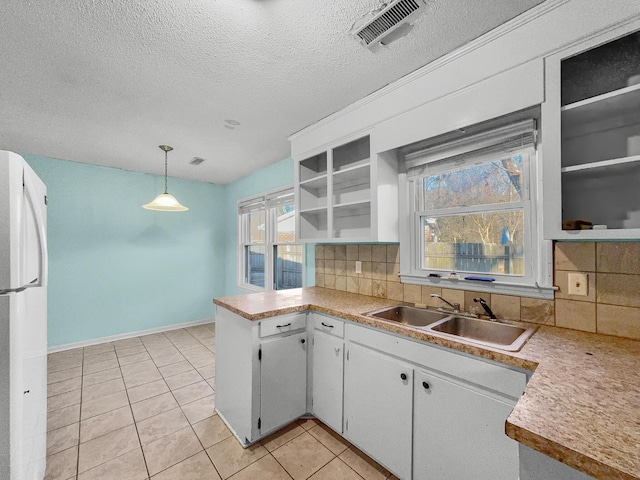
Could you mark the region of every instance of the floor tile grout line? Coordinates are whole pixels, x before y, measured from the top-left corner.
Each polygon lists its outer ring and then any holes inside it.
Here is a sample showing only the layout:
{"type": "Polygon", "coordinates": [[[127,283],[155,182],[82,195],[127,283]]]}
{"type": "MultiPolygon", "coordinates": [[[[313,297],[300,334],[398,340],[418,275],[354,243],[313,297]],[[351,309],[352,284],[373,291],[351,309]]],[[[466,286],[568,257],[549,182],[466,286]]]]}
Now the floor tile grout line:
{"type": "Polygon", "coordinates": [[[84,349],[83,347],[82,368],[82,373],[80,393],[80,404],[78,418],[79,425],[78,438],[77,450],[76,463],[76,471],[75,476],[76,480],[77,480],[80,474],[79,468],[80,450],[80,440],[82,412],[83,397],[84,377],[84,370],[85,366],[84,357],[84,349]]]}
{"type": "MultiPolygon", "coordinates": [[[[293,476],[286,468],[277,458],[273,453],[291,442],[296,439],[308,432],[305,428],[298,424],[302,428],[303,432],[297,435],[288,441],[278,447],[271,452],[269,452],[274,458],[279,465],[293,478],[293,476]]],[[[326,447],[320,440],[315,438],[312,434],[308,434],[326,448],[334,457],[326,463],[320,467],[307,477],[307,479],[314,475],[316,473],[323,468],[335,458],[337,458],[337,455],[333,454],[333,452],[326,447]]],[[[260,443],[264,446],[262,439],[260,443]]]]}
{"type": "MultiPolygon", "coordinates": [[[[79,405],[82,402],[78,401],[80,402],[65,405],[61,407],[50,410],[47,410],[47,415],[48,415],[53,412],[60,410],[64,408],[67,408],[71,406],[79,405]]],[[[59,395],[63,395],[65,395],[64,394],[73,392],[77,390],[82,391],[82,387],[78,389],[71,390],[63,393],[59,395]]],[[[53,395],[55,396],[47,397],[47,404],[49,401],[49,399],[53,397],[58,395],[53,395]]]]}
{"type": "MultiPolygon", "coordinates": [[[[202,441],[195,431],[191,422],[187,419],[194,435],[195,435],[203,450],[197,454],[204,452],[207,457],[220,478],[223,478],[220,472],[211,458],[208,453],[207,450],[202,442],[202,441]]],[[[203,419],[202,421],[203,421],[207,419],[203,419]]],[[[212,417],[208,417],[206,418],[210,418],[212,417]]]]}
{"type": "MultiPolygon", "coordinates": [[[[133,424],[135,428],[138,439],[139,445],[140,450],[143,458],[143,462],[144,462],[147,475],[147,478],[151,478],[151,477],[146,457],[140,436],[136,419],[133,412],[132,405],[130,400],[129,393],[126,387],[126,382],[125,384],[125,394],[127,395],[128,405],[131,412],[131,415],[134,423],[133,424]]],[[[124,376],[121,369],[121,374],[123,377],[123,384],[124,382],[124,376]]],[[[144,346],[145,350],[148,353],[146,346],[144,346]]]]}
{"type": "MultiPolygon", "coordinates": [[[[273,452],[268,452],[274,459],[292,479],[294,478],[293,476],[281,462],[277,459],[275,455],[273,455],[273,452]]],[[[275,449],[274,448],[274,452],[283,446],[287,444],[286,443],[290,443],[288,442],[286,442],[285,444],[275,449]]],[[[317,471],[312,474],[312,475],[316,473],[317,471]]]]}

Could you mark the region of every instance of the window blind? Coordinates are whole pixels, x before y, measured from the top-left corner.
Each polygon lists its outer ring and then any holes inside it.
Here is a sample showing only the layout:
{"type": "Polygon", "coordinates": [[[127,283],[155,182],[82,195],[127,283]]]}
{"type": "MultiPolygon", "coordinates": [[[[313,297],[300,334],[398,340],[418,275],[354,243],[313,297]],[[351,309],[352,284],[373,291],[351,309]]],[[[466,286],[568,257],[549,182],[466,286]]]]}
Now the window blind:
{"type": "Polygon", "coordinates": [[[496,159],[494,157],[535,145],[536,123],[534,119],[519,122],[502,127],[475,134],[456,140],[434,145],[424,149],[405,154],[404,158],[408,177],[415,177],[432,173],[437,173],[446,169],[458,168],[469,165],[483,163],[496,159]]]}
{"type": "Polygon", "coordinates": [[[238,204],[238,212],[241,214],[248,213],[265,208],[265,196],[254,197],[254,198],[243,201],[238,204]]]}

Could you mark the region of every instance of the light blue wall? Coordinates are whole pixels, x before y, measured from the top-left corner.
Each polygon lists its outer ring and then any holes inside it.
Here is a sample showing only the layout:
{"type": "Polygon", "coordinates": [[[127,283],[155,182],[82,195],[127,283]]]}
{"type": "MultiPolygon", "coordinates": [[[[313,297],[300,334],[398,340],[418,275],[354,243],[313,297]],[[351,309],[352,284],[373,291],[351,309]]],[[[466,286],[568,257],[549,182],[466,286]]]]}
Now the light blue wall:
{"type": "Polygon", "coordinates": [[[191,210],[181,213],[154,212],[142,209],[141,205],[150,201],[165,188],[163,177],[40,157],[25,155],[26,160],[47,185],[48,195],[49,289],[49,347],[185,322],[207,319],[214,317],[213,297],[222,295],[226,288],[225,262],[227,237],[229,230],[220,217],[226,206],[225,187],[206,183],[169,178],[169,191],[191,210]]]}

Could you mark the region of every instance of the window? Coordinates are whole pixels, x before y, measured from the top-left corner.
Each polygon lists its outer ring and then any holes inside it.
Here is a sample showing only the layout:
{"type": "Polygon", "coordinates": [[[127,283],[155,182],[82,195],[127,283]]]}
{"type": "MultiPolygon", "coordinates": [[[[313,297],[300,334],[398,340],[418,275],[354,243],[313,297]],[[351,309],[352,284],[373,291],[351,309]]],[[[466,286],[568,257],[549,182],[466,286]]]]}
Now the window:
{"type": "Polygon", "coordinates": [[[242,200],[238,205],[239,221],[239,283],[242,287],[257,290],[277,290],[302,287],[303,246],[295,243],[295,217],[293,188],[289,188],[242,200]]]}
{"type": "Polygon", "coordinates": [[[529,120],[466,135],[462,138],[436,143],[405,154],[407,191],[405,233],[401,238],[402,257],[401,278],[406,283],[433,284],[443,287],[552,298],[551,275],[551,243],[542,239],[538,215],[538,168],[534,120],[529,120]]]}

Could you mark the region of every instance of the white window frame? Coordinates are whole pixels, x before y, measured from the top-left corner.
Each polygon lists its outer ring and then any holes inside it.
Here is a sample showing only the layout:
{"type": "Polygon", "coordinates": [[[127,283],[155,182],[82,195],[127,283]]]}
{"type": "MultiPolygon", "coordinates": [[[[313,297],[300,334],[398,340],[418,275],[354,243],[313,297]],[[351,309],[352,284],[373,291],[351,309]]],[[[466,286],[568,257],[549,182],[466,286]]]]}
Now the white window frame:
{"type": "MultiPolygon", "coordinates": [[[[405,155],[405,164],[409,171],[400,175],[401,190],[406,193],[401,200],[400,231],[401,267],[400,276],[402,282],[446,288],[553,299],[555,288],[552,284],[552,242],[543,239],[542,224],[542,201],[540,144],[536,145],[537,132],[535,120],[527,120],[492,129],[441,145],[425,149],[416,154],[405,155]],[[437,214],[487,213],[512,209],[524,211],[525,227],[524,243],[525,259],[525,272],[523,276],[515,275],[457,271],[458,278],[449,278],[449,272],[423,268],[422,262],[424,255],[422,217],[437,215],[433,211],[421,211],[424,177],[458,169],[467,166],[486,163],[489,157],[481,154],[483,150],[500,143],[502,138],[510,138],[528,130],[533,139],[531,144],[509,148],[509,155],[521,153],[529,158],[523,158],[523,189],[521,201],[503,204],[479,205],[438,209],[437,214]],[[493,277],[493,282],[465,280],[466,276],[493,277]]],[[[500,152],[488,153],[500,159],[500,152]]]]}
{"type": "Polygon", "coordinates": [[[285,187],[280,187],[261,194],[243,198],[237,202],[238,224],[238,262],[237,287],[254,292],[274,291],[275,248],[284,245],[300,245],[302,253],[302,280],[304,286],[305,272],[305,247],[295,238],[293,242],[277,242],[277,220],[276,207],[285,204],[295,206],[293,185],[285,187]],[[245,276],[246,269],[245,260],[245,249],[249,246],[265,246],[265,258],[264,287],[260,287],[247,282],[245,276]],[[265,210],[265,241],[250,243],[250,223],[245,214],[257,210],[265,210]]]}

